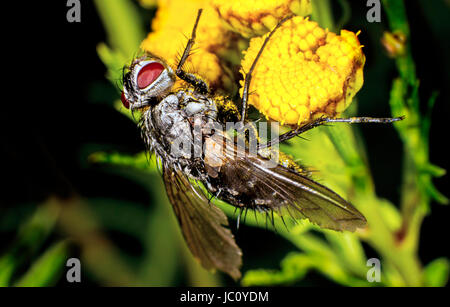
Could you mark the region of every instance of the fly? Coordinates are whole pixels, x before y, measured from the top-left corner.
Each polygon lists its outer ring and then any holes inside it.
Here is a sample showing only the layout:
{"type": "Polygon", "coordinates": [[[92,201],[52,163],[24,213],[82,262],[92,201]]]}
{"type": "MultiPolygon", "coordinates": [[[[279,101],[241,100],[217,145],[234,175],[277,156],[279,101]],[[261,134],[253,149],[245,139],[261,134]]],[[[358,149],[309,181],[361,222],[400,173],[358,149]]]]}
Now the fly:
{"type": "Polygon", "coordinates": [[[210,203],[209,194],[242,210],[253,210],[301,219],[307,219],[321,227],[341,231],[353,231],[366,226],[366,219],[355,207],[331,190],[309,178],[309,174],[281,152],[276,164],[269,166],[270,147],[325,123],[334,122],[360,123],[364,122],[389,123],[402,118],[375,118],[359,117],[344,119],[322,117],[307,123],[259,146],[256,153],[251,154],[246,146],[240,146],[236,140],[217,129],[232,119],[238,124],[238,131],[246,125],[249,90],[252,72],[267,42],[278,27],[291,17],[284,18],[267,37],[250,70],[246,73],[240,113],[231,100],[224,100],[215,95],[201,78],[182,69],[195,42],[196,30],[203,10],[199,10],[191,36],[175,70],[162,59],[148,53],[134,59],[130,66],[124,69],[122,100],[125,107],[141,112],[140,125],[142,136],[150,152],[156,153],[162,167],[162,174],[167,194],[176,215],[186,242],[192,253],[206,269],[223,271],[235,279],[241,278],[242,253],[229,229],[226,216],[219,208],[210,203]],[[182,89],[173,88],[178,77],[189,85],[182,89]]]}

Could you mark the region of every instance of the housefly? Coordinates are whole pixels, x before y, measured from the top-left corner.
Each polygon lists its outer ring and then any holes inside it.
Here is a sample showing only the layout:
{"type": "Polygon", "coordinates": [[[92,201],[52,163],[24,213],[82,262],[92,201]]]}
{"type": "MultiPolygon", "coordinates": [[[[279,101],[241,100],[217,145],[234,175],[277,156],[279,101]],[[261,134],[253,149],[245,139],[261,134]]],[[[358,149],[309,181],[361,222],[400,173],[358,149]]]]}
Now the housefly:
{"type": "MultiPolygon", "coordinates": [[[[237,122],[237,130],[242,132],[247,120],[248,91],[252,72],[259,57],[246,75],[240,112],[231,100],[227,100],[214,95],[205,81],[196,75],[184,71],[183,66],[194,44],[197,26],[203,11],[199,10],[191,36],[176,68],[169,66],[165,60],[148,53],[137,57],[124,70],[122,100],[125,107],[141,112],[140,125],[143,138],[150,152],[155,153],[160,162],[167,194],[176,215],[186,242],[192,253],[206,269],[219,269],[237,280],[241,275],[242,253],[229,229],[226,215],[209,200],[209,194],[242,210],[254,210],[270,213],[275,212],[281,216],[290,216],[296,219],[307,219],[321,227],[341,231],[353,231],[366,225],[366,219],[355,207],[328,188],[310,179],[308,174],[287,156],[280,153],[275,163],[270,164],[272,145],[284,141],[322,124],[330,122],[391,122],[399,119],[350,118],[344,119],[319,118],[286,133],[262,145],[253,154],[248,151],[248,141],[241,146],[235,137],[221,131],[220,127],[230,120],[237,122]],[[176,89],[174,85],[178,78],[186,82],[186,88],[176,89]]],[[[279,23],[266,39],[260,53],[276,29],[289,17],[279,23]]]]}

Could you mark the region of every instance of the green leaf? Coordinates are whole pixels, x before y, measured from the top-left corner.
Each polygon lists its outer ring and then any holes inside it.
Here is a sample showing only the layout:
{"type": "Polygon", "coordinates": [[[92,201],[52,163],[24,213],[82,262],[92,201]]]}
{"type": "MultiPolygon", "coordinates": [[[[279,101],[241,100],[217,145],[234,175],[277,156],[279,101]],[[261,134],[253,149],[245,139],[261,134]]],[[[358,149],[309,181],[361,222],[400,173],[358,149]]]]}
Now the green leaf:
{"type": "Polygon", "coordinates": [[[342,10],[342,14],[337,23],[337,27],[336,28],[337,30],[341,30],[347,23],[351,18],[351,7],[348,1],[346,0],[338,0],[340,6],[342,10]]]}
{"type": "Polygon", "coordinates": [[[422,118],[422,134],[425,139],[428,140],[430,132],[432,114],[433,108],[434,106],[439,93],[436,91],[434,91],[428,101],[427,109],[426,112],[422,118]]]}
{"type": "Polygon", "coordinates": [[[449,199],[439,191],[437,189],[428,177],[427,179],[429,180],[422,180],[421,182],[427,193],[430,197],[440,204],[445,205],[447,205],[449,203],[449,199]]]}
{"type": "Polygon", "coordinates": [[[434,260],[426,266],[424,271],[425,285],[433,287],[442,287],[446,285],[448,280],[450,264],[447,258],[439,258],[434,260]]]}
{"type": "Polygon", "coordinates": [[[318,1],[311,1],[312,9],[312,14],[311,19],[317,22],[323,28],[328,28],[330,31],[335,32],[334,19],[329,0],[322,0],[318,1]]]}
{"type": "Polygon", "coordinates": [[[31,267],[18,281],[14,286],[23,287],[42,287],[54,285],[65,268],[65,264],[68,256],[68,242],[63,241],[53,245],[41,256],[35,261],[31,267]]]}
{"type": "Polygon", "coordinates": [[[13,256],[11,255],[7,255],[0,258],[0,287],[5,287],[9,286],[10,281],[15,269],[17,266],[17,262],[13,256]]]}
{"type": "Polygon", "coordinates": [[[344,266],[353,273],[363,277],[365,276],[367,270],[366,263],[367,259],[364,253],[361,243],[358,238],[354,233],[346,232],[341,233],[335,232],[325,232],[325,234],[327,239],[330,243],[337,255],[336,255],[339,259],[343,266],[344,266]]]}
{"type": "Polygon", "coordinates": [[[384,222],[391,231],[397,231],[401,226],[402,222],[402,218],[400,213],[396,207],[393,204],[386,200],[382,199],[378,199],[378,209],[382,218],[384,222]]]}
{"type": "Polygon", "coordinates": [[[132,168],[148,171],[152,173],[156,172],[157,168],[155,156],[149,157],[146,152],[142,152],[138,154],[134,155],[121,154],[116,152],[112,153],[102,152],[97,152],[89,155],[89,161],[93,163],[97,163],[110,164],[120,166],[134,167],[132,168]]]}
{"type": "Polygon", "coordinates": [[[314,260],[310,255],[299,253],[290,253],[281,262],[281,271],[271,270],[265,270],[263,269],[247,271],[241,282],[242,286],[265,286],[286,284],[294,282],[302,279],[313,265],[314,260]]]}
{"type": "Polygon", "coordinates": [[[95,0],[94,2],[107,33],[109,43],[115,51],[120,53],[123,57],[129,58],[133,56],[138,48],[141,42],[145,36],[144,27],[137,8],[133,2],[129,0],[95,0]]]}
{"type": "Polygon", "coordinates": [[[382,0],[383,4],[385,8],[385,12],[387,13],[390,26],[392,32],[396,31],[400,31],[409,37],[409,26],[405,8],[404,4],[402,0],[382,0]]]}
{"type": "Polygon", "coordinates": [[[45,204],[41,205],[31,217],[23,224],[19,230],[17,237],[10,248],[0,258],[0,286],[5,286],[9,285],[16,270],[18,268],[30,257],[37,253],[40,248],[53,229],[60,211],[54,206],[52,206],[52,202],[58,201],[54,199],[49,199],[45,204]]]}
{"type": "Polygon", "coordinates": [[[126,62],[128,58],[121,53],[117,51],[115,51],[110,48],[104,43],[99,43],[97,46],[97,52],[99,57],[103,63],[107,68],[107,77],[110,82],[115,85],[119,82],[122,78],[123,67],[126,62]]]}
{"type": "Polygon", "coordinates": [[[427,164],[422,165],[420,169],[421,172],[428,174],[434,177],[441,177],[445,175],[446,174],[446,170],[438,166],[434,165],[430,163],[425,163],[427,164]]]}
{"type": "Polygon", "coordinates": [[[354,286],[366,286],[370,284],[366,281],[355,277],[348,271],[343,268],[342,264],[335,260],[337,258],[324,256],[312,253],[290,253],[281,261],[281,270],[265,270],[261,269],[248,271],[244,276],[241,282],[243,286],[258,286],[281,285],[291,284],[295,282],[299,281],[305,277],[309,270],[313,269],[318,271],[332,280],[343,285],[354,286]]]}

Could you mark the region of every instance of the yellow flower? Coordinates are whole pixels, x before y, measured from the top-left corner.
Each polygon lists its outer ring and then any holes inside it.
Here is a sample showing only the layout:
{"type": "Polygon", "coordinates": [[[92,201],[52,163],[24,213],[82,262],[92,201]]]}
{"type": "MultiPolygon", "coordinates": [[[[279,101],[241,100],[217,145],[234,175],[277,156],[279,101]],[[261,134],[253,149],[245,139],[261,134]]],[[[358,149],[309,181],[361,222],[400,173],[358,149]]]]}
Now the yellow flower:
{"type": "Polygon", "coordinates": [[[236,34],[226,28],[213,8],[209,6],[209,1],[203,0],[159,0],[157,13],[152,22],[152,31],[142,43],[141,48],[154,54],[168,61],[169,65],[176,66],[182,53],[191,34],[197,14],[199,8],[203,8],[203,12],[198,27],[196,37],[196,42],[193,51],[189,57],[185,67],[190,72],[195,73],[202,77],[214,89],[221,89],[231,92],[235,86],[233,75],[226,67],[229,63],[225,59],[224,55],[230,52],[235,52],[234,57],[239,58],[239,50],[233,46],[237,44],[236,34]]]}
{"type": "MultiPolygon", "coordinates": [[[[343,29],[339,35],[320,28],[317,23],[301,17],[294,17],[283,24],[274,34],[266,46],[260,58],[252,75],[249,102],[267,117],[285,124],[295,126],[321,116],[335,117],[347,107],[356,93],[361,88],[363,81],[363,66],[366,61],[356,34],[343,29]]],[[[242,62],[242,73],[248,72],[266,36],[253,38],[242,62]]]]}
{"type": "Polygon", "coordinates": [[[248,0],[244,1],[238,0],[211,0],[213,5],[216,9],[222,19],[226,21],[229,26],[235,31],[248,38],[262,35],[269,31],[283,18],[289,15],[293,14],[301,16],[305,16],[311,13],[311,7],[310,0],[248,0]]]}

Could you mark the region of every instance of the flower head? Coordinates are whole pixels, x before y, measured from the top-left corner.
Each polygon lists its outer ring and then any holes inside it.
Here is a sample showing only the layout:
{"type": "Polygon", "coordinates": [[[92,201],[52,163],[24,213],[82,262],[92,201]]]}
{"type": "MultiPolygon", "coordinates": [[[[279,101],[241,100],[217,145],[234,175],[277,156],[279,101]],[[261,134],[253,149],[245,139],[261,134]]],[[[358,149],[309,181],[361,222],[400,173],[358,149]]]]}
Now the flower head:
{"type": "MultiPolygon", "coordinates": [[[[334,117],[346,108],[363,83],[363,67],[365,58],[356,34],[342,29],[339,35],[319,27],[317,23],[297,15],[284,23],[272,36],[253,71],[249,102],[268,118],[279,121],[283,124],[295,126],[320,116],[334,117]]],[[[253,37],[241,63],[241,74],[249,70],[269,30],[275,27],[282,18],[292,14],[304,14],[311,11],[310,2],[305,0],[263,0],[246,2],[230,0],[158,0],[158,11],[152,22],[152,31],[143,42],[141,48],[167,60],[169,64],[175,67],[191,33],[198,10],[203,7],[203,14],[198,26],[194,50],[186,62],[185,69],[192,73],[196,73],[209,84],[210,88],[232,94],[236,87],[236,74],[241,54],[241,43],[247,41],[241,35],[249,37],[266,33],[264,36],[253,37]]],[[[178,81],[178,85],[185,86],[184,81],[178,81]]]]}
{"type": "Polygon", "coordinates": [[[228,64],[222,55],[232,52],[236,53],[235,57],[239,57],[237,48],[232,47],[238,42],[235,38],[236,34],[226,28],[213,8],[209,6],[209,1],[203,0],[192,0],[188,1],[180,0],[159,0],[157,13],[152,22],[152,31],[142,43],[141,48],[167,60],[170,65],[175,66],[181,53],[182,53],[190,35],[197,15],[198,9],[203,8],[203,13],[197,31],[197,35],[194,50],[189,57],[186,64],[186,69],[190,71],[198,74],[214,89],[222,89],[226,91],[232,91],[235,85],[233,75],[226,67],[228,64]]]}
{"type": "Polygon", "coordinates": [[[212,0],[212,4],[216,9],[221,18],[226,21],[231,28],[243,36],[248,38],[262,35],[274,28],[279,21],[286,16],[294,14],[301,16],[305,16],[311,13],[311,5],[309,0],[252,0],[248,1],[230,0],[212,0]]]}
{"type": "MultiPolygon", "coordinates": [[[[266,46],[252,74],[249,102],[253,105],[268,118],[293,126],[300,125],[308,120],[323,116],[333,117],[345,110],[356,93],[361,88],[363,81],[363,67],[365,60],[360,44],[355,33],[343,29],[339,35],[320,28],[316,22],[297,16],[285,22],[273,35],[266,46]]],[[[249,47],[241,64],[243,73],[249,70],[267,35],[251,39],[249,47]]]]}

